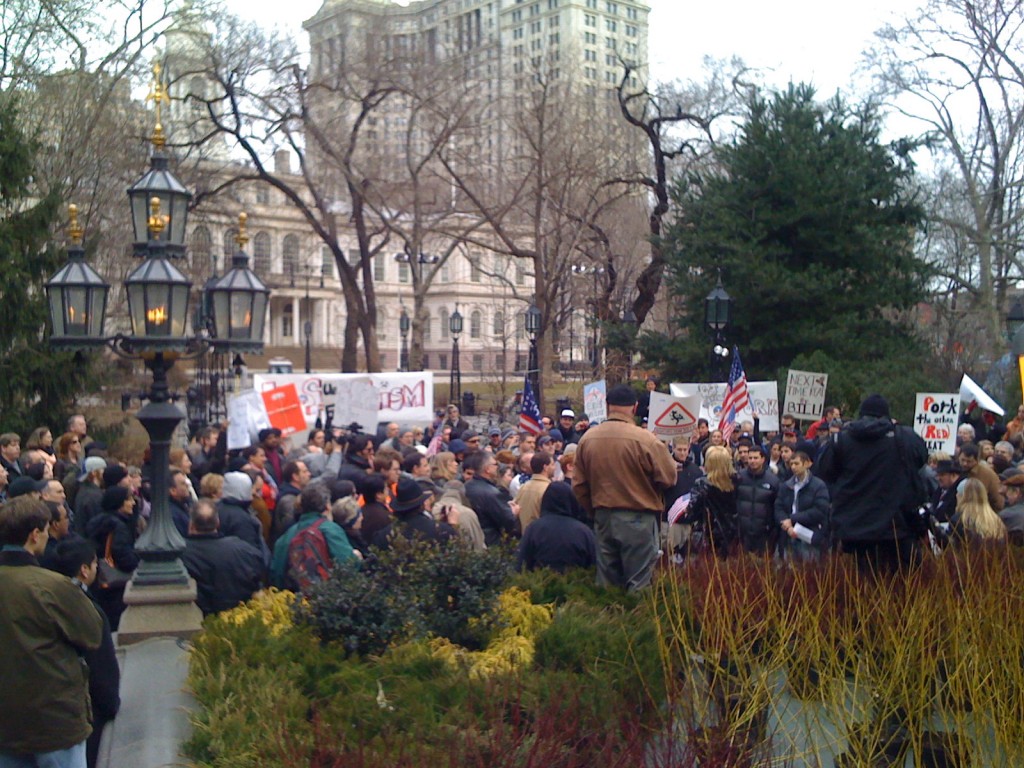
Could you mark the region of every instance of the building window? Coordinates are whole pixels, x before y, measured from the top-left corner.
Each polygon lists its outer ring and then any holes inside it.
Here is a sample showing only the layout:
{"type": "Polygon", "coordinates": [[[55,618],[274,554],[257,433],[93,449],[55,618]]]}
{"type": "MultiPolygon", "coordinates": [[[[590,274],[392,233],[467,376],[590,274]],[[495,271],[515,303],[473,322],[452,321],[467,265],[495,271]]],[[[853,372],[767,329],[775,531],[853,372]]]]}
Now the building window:
{"type": "Polygon", "coordinates": [[[321,267],[323,279],[334,279],[334,268],[335,264],[334,260],[334,256],[331,248],[324,246],[321,251],[321,267]]]}
{"type": "Polygon", "coordinates": [[[482,353],[473,353],[472,358],[472,370],[475,372],[481,372],[483,369],[483,357],[484,357],[482,353]]]}
{"type": "Polygon", "coordinates": [[[254,271],[260,275],[265,275],[269,274],[271,266],[271,239],[269,234],[265,232],[259,232],[254,236],[253,244],[254,271]]]}
{"type": "Polygon", "coordinates": [[[606,23],[605,26],[607,31],[612,32],[617,32],[617,21],[610,19],[605,19],[606,23]]]}
{"type": "Polygon", "coordinates": [[[468,257],[470,265],[470,278],[473,283],[481,283],[481,273],[479,261],[479,256],[471,256],[468,257]]]}
{"type": "Polygon", "coordinates": [[[599,0],[586,0],[586,7],[592,9],[597,9],[598,1],[599,0]]]}
{"type": "Polygon", "coordinates": [[[385,273],[386,259],[382,254],[378,254],[373,257],[373,262],[374,282],[383,282],[385,279],[385,273]]]}
{"type": "Polygon", "coordinates": [[[517,352],[515,358],[515,371],[520,372],[526,370],[527,364],[527,358],[526,354],[517,352]]]}
{"type": "Polygon", "coordinates": [[[281,325],[282,341],[286,344],[290,343],[293,339],[294,326],[293,321],[293,305],[289,303],[284,306],[281,317],[281,325]]]}
{"type": "Polygon", "coordinates": [[[410,268],[408,262],[398,262],[398,278],[400,283],[408,283],[410,278],[410,268]]]}
{"type": "Polygon", "coordinates": [[[585,26],[590,27],[597,27],[597,17],[592,14],[584,14],[584,22],[585,26]]]}
{"type": "Polygon", "coordinates": [[[270,190],[269,186],[263,183],[259,183],[256,188],[256,200],[257,204],[266,205],[270,205],[270,190]]]}
{"type": "Polygon", "coordinates": [[[293,234],[285,235],[283,242],[282,251],[283,272],[288,275],[292,275],[300,273],[300,267],[298,258],[299,254],[299,240],[297,235],[293,234]]]}
{"type": "Polygon", "coordinates": [[[597,34],[589,32],[585,32],[584,34],[585,44],[597,45],[597,34]]]}
{"type": "MultiPolygon", "coordinates": [[[[382,309],[378,307],[375,312],[375,316],[376,334],[379,341],[384,341],[387,335],[386,322],[386,318],[382,309]]],[[[383,354],[381,354],[381,363],[383,367],[383,354]]]]}
{"type": "Polygon", "coordinates": [[[504,321],[504,315],[502,311],[497,311],[494,316],[493,323],[493,335],[498,338],[503,337],[505,332],[504,321]]]}
{"type": "Polygon", "coordinates": [[[430,370],[430,361],[428,353],[423,353],[422,357],[422,361],[421,365],[424,370],[430,370]]]}
{"type": "Polygon", "coordinates": [[[516,332],[515,334],[517,339],[521,340],[525,339],[526,334],[525,327],[525,313],[521,312],[516,314],[516,332]]]}
{"type": "Polygon", "coordinates": [[[608,13],[613,15],[617,15],[618,11],[618,7],[617,3],[606,0],[606,9],[608,13]]]}
{"type": "Polygon", "coordinates": [[[430,341],[432,337],[432,318],[428,315],[423,322],[423,337],[424,341],[430,341]]]}
{"type": "Polygon", "coordinates": [[[449,339],[449,314],[446,308],[441,308],[438,313],[441,338],[444,339],[449,339]]]}
{"type": "Polygon", "coordinates": [[[439,353],[439,369],[445,370],[449,368],[448,361],[448,357],[447,353],[439,353]]]}
{"type": "Polygon", "coordinates": [[[471,313],[470,320],[470,337],[473,339],[478,339],[481,337],[482,315],[480,311],[475,310],[471,313]]]}
{"type": "Polygon", "coordinates": [[[193,272],[197,279],[204,282],[215,270],[213,262],[212,247],[212,240],[209,230],[201,225],[193,230],[190,240],[190,255],[192,260],[193,272]]]}
{"type": "Polygon", "coordinates": [[[495,359],[494,370],[502,372],[505,370],[505,353],[497,353],[495,359]]]}
{"type": "Polygon", "coordinates": [[[223,248],[222,252],[225,259],[225,263],[228,263],[230,259],[238,248],[235,239],[237,235],[237,230],[233,229],[229,229],[224,232],[223,239],[223,248]]]}
{"type": "Polygon", "coordinates": [[[525,282],[525,271],[521,264],[517,263],[515,269],[515,281],[517,285],[523,285],[525,282]]]}

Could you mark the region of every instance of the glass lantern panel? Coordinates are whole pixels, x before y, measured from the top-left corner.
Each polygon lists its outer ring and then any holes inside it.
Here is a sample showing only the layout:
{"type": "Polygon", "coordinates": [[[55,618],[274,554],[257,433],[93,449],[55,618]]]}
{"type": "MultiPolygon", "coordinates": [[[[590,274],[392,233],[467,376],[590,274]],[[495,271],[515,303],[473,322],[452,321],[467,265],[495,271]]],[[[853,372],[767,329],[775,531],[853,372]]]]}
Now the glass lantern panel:
{"type": "Polygon", "coordinates": [[[232,294],[230,298],[231,307],[230,322],[230,338],[237,339],[248,339],[253,321],[251,294],[247,292],[238,292],[232,294]]]}
{"type": "Polygon", "coordinates": [[[251,340],[258,342],[262,342],[264,338],[264,332],[268,299],[268,294],[262,291],[253,295],[253,307],[252,311],[253,321],[250,336],[251,340]]]}
{"type": "Polygon", "coordinates": [[[170,286],[164,283],[145,285],[145,337],[168,337],[172,335],[171,322],[171,315],[172,307],[171,303],[170,286]]]}
{"type": "Polygon", "coordinates": [[[173,290],[171,303],[172,317],[172,335],[175,337],[185,337],[186,333],[186,323],[188,316],[188,310],[190,291],[190,285],[185,284],[181,285],[173,285],[173,290]]]}
{"type": "Polygon", "coordinates": [[[229,314],[229,298],[227,292],[220,290],[210,291],[213,311],[215,335],[217,339],[226,339],[230,337],[229,314]]]}
{"type": "Polygon", "coordinates": [[[132,328],[132,336],[137,337],[143,337],[147,335],[146,320],[146,298],[144,286],[137,284],[126,286],[127,295],[129,304],[129,310],[132,328]]]}
{"type": "Polygon", "coordinates": [[[91,289],[92,295],[90,303],[89,328],[89,335],[91,338],[98,339],[103,337],[105,315],[109,290],[109,286],[103,284],[102,288],[98,286],[91,289]]]}
{"type": "Polygon", "coordinates": [[[69,286],[65,288],[67,316],[66,314],[65,333],[70,336],[85,336],[88,330],[89,317],[88,294],[86,288],[79,286],[69,286]]]}
{"type": "Polygon", "coordinates": [[[48,295],[50,316],[53,329],[54,336],[60,337],[65,335],[65,318],[63,310],[63,291],[59,288],[49,288],[47,291],[48,295]]]}

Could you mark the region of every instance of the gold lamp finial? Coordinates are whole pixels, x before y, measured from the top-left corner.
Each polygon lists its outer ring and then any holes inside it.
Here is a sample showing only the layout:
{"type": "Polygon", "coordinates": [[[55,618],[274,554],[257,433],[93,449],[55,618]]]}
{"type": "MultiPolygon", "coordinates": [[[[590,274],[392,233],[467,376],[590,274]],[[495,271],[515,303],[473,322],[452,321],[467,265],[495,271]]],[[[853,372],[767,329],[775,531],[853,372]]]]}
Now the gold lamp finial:
{"type": "Polygon", "coordinates": [[[159,240],[159,236],[166,227],[169,220],[169,216],[160,214],[160,201],[159,197],[155,196],[150,200],[151,212],[147,222],[148,228],[154,239],[159,240]]]}
{"type": "Polygon", "coordinates": [[[248,217],[246,213],[242,211],[239,215],[238,231],[235,240],[241,250],[244,250],[245,245],[250,241],[246,230],[246,226],[248,217]]]}
{"type": "Polygon", "coordinates": [[[152,144],[157,148],[164,147],[166,140],[161,121],[162,104],[170,105],[170,98],[161,80],[161,65],[156,61],[152,69],[154,79],[150,86],[150,90],[146,98],[146,102],[153,101],[155,104],[156,122],[151,139],[152,144]]]}
{"type": "Polygon", "coordinates": [[[68,233],[74,246],[80,246],[82,241],[83,230],[78,221],[78,207],[74,204],[69,204],[69,220],[68,233]]]}

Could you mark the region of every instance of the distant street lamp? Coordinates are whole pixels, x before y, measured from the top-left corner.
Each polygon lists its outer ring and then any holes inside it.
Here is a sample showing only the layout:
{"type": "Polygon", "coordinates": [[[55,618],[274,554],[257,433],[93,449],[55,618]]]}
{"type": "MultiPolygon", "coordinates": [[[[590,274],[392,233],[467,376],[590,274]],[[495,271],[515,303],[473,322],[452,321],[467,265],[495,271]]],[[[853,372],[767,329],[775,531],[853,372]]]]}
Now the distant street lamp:
{"type": "Polygon", "coordinates": [[[463,319],[456,304],[455,310],[449,318],[449,330],[453,340],[451,368],[450,374],[449,403],[459,405],[461,401],[461,374],[458,343],[459,337],[463,330],[463,319]]]}
{"type": "Polygon", "coordinates": [[[724,332],[730,323],[732,299],[723,287],[721,275],[719,271],[717,286],[705,297],[705,324],[715,340],[711,356],[711,372],[715,381],[720,381],[723,377],[722,366],[729,353],[728,348],[723,344],[724,338],[724,332]]]}
{"type": "Polygon", "coordinates": [[[541,312],[535,304],[531,304],[525,314],[525,328],[530,338],[530,346],[527,376],[530,380],[534,395],[540,404],[539,369],[539,359],[537,345],[537,336],[540,330],[542,317],[541,312]]]}
{"type": "Polygon", "coordinates": [[[410,319],[403,305],[399,320],[399,324],[401,339],[400,362],[400,370],[404,372],[408,371],[409,367],[408,335],[410,330],[410,319]]]}

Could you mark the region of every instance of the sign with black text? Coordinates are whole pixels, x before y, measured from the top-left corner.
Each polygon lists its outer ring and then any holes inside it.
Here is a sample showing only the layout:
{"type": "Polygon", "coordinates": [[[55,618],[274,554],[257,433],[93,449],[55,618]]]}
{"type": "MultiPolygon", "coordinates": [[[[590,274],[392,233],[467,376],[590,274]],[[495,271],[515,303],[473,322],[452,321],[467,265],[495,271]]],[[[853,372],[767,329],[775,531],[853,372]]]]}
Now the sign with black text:
{"type": "Polygon", "coordinates": [[[822,418],[829,374],[803,371],[789,369],[786,388],[784,413],[793,415],[799,420],[807,420],[816,421],[822,418]]]}
{"type": "Polygon", "coordinates": [[[914,429],[924,440],[930,453],[941,451],[952,457],[955,451],[960,404],[960,393],[917,393],[914,423],[914,429]]]}

